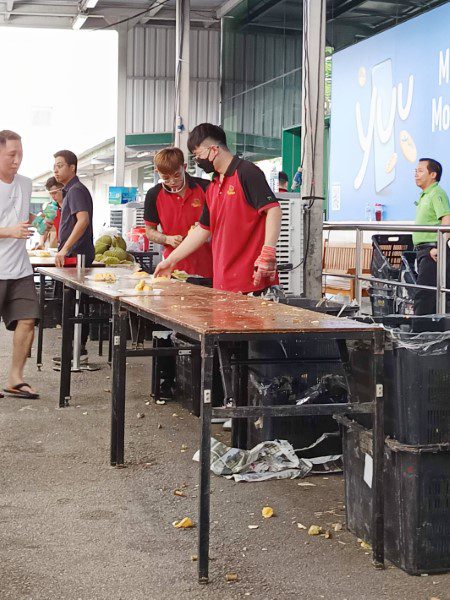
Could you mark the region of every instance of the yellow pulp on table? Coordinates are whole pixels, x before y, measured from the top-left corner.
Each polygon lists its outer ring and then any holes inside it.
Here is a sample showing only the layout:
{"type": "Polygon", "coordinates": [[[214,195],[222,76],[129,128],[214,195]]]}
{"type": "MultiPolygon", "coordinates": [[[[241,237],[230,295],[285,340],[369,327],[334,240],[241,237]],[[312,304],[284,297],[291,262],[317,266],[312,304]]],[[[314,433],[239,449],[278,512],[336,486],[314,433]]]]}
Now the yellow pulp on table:
{"type": "Polygon", "coordinates": [[[143,271],[135,271],[132,276],[135,278],[144,278],[149,276],[149,274],[147,272],[143,271]]]}
{"type": "Polygon", "coordinates": [[[94,281],[100,282],[115,283],[116,281],[116,276],[111,273],[107,272],[105,273],[96,273],[94,276],[94,281]]]}
{"type": "Polygon", "coordinates": [[[135,291],[150,291],[153,289],[150,285],[146,284],[145,280],[142,279],[142,280],[137,283],[135,287],[135,291]]]}

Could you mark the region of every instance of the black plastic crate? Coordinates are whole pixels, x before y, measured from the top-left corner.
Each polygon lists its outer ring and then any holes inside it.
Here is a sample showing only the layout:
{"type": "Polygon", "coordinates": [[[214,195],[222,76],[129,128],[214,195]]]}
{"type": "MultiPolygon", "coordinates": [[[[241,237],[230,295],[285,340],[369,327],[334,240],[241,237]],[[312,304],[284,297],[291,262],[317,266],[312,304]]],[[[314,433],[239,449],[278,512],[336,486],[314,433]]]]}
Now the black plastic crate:
{"type": "Polygon", "coordinates": [[[414,250],[414,246],[411,234],[395,235],[378,235],[372,236],[372,244],[373,248],[371,264],[371,273],[373,277],[384,279],[400,280],[403,252],[414,250]]]}
{"type": "MultiPolygon", "coordinates": [[[[176,357],[176,386],[175,399],[188,407],[196,416],[200,416],[200,390],[201,360],[199,353],[195,354],[189,354],[178,354],[176,357]]],[[[181,351],[186,351],[188,347],[192,345],[192,342],[173,336],[173,343],[175,347],[181,351]]]]}
{"type": "Polygon", "coordinates": [[[395,291],[392,287],[386,286],[376,288],[372,286],[369,290],[369,294],[372,308],[372,315],[375,317],[380,317],[390,315],[396,313],[396,302],[395,291]]]}
{"type": "MultiPolygon", "coordinates": [[[[199,352],[189,354],[183,352],[196,343],[178,336],[172,336],[173,346],[182,352],[176,356],[176,374],[175,399],[183,404],[196,416],[200,416],[201,408],[201,360],[199,352]]],[[[212,394],[213,402],[213,406],[220,406],[223,401],[223,389],[220,376],[219,365],[216,355],[213,362],[213,389],[212,394]]]]}
{"type": "Polygon", "coordinates": [[[159,253],[154,251],[149,251],[145,252],[141,251],[130,251],[129,254],[131,254],[139,265],[141,269],[151,274],[153,273],[155,268],[154,261],[154,257],[159,255],[159,253]]]}
{"type": "MultiPolygon", "coordinates": [[[[450,317],[442,316],[408,316],[394,315],[376,320],[388,326],[384,357],[384,399],[385,433],[405,444],[430,444],[450,442],[450,339],[432,345],[433,340],[439,340],[441,332],[450,331],[450,317]],[[404,342],[411,344],[411,338],[424,348],[419,354],[416,349],[404,347],[404,342]],[[392,339],[393,335],[402,336],[398,341],[392,339]]],[[[363,401],[369,401],[367,391],[373,388],[372,374],[368,367],[370,359],[370,346],[365,342],[354,342],[351,346],[350,357],[357,393],[363,401]]]]}
{"type": "Polygon", "coordinates": [[[433,316],[387,318],[384,325],[395,324],[396,328],[388,329],[384,363],[387,375],[386,386],[387,401],[386,406],[386,432],[403,443],[412,444],[429,444],[450,442],[450,338],[442,338],[441,333],[450,332],[450,317],[433,316]],[[415,347],[409,347],[413,343],[415,347]]]}
{"type": "MultiPolygon", "coordinates": [[[[450,448],[434,446],[408,446],[388,439],[384,451],[384,476],[385,554],[386,558],[408,573],[414,575],[450,571],[450,448]]],[[[344,426],[343,445],[347,523],[349,530],[371,544],[372,492],[370,486],[370,463],[372,459],[372,434],[352,421],[350,427],[344,426]]]]}
{"type": "MultiPolygon", "coordinates": [[[[253,342],[249,344],[249,358],[258,359],[266,358],[275,361],[266,364],[252,365],[250,369],[249,404],[254,405],[272,404],[276,405],[293,404],[293,396],[300,397],[304,391],[316,384],[326,374],[343,374],[343,368],[335,341],[312,341],[306,343],[302,340],[296,340],[285,345],[275,342],[253,342]],[[273,385],[268,394],[260,393],[261,385],[266,388],[275,382],[281,383],[273,385]],[[290,359],[298,359],[298,362],[287,363],[283,361],[286,356],[290,359]]],[[[250,448],[263,441],[274,439],[286,439],[296,448],[303,448],[312,444],[324,433],[338,432],[336,421],[330,416],[309,416],[307,417],[289,417],[265,418],[258,420],[249,419],[247,430],[247,447],[250,448]]],[[[329,439],[321,448],[321,454],[341,454],[340,437],[329,439]]]]}
{"type": "Polygon", "coordinates": [[[359,306],[355,305],[344,305],[340,303],[329,300],[326,300],[317,307],[317,300],[296,296],[288,296],[279,299],[279,303],[327,314],[335,316],[350,317],[354,317],[359,310],[359,306]]]}

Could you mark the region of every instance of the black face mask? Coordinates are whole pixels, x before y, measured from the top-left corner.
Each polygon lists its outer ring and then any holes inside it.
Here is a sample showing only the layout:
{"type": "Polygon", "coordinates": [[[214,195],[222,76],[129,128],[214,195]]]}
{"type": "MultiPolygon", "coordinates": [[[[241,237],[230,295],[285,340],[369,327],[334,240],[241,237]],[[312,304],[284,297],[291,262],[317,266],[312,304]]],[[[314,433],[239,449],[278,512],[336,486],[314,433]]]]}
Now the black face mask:
{"type": "Polygon", "coordinates": [[[213,162],[208,159],[196,159],[196,163],[205,173],[209,174],[214,172],[215,168],[213,162]]]}

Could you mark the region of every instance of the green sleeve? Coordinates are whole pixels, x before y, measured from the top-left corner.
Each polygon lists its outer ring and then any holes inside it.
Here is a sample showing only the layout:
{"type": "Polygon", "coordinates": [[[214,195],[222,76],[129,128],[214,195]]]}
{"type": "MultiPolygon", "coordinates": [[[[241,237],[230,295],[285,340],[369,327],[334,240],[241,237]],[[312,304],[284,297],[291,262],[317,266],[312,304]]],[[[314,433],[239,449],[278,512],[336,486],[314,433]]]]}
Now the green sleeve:
{"type": "Polygon", "coordinates": [[[436,214],[437,219],[441,219],[443,216],[450,215],[450,203],[447,195],[444,190],[438,189],[435,194],[433,194],[432,202],[434,210],[436,214]]]}

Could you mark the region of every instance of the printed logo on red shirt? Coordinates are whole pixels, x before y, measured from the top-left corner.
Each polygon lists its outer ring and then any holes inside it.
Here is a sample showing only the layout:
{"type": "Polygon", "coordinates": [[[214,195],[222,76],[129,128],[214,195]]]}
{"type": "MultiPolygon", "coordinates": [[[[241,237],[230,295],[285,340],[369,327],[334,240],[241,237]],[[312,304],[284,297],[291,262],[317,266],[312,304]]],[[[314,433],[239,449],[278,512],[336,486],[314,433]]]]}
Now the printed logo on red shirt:
{"type": "Polygon", "coordinates": [[[192,207],[197,208],[195,207],[200,207],[202,203],[201,204],[201,200],[197,198],[194,198],[191,204],[192,207]]]}
{"type": "Polygon", "coordinates": [[[235,189],[233,185],[228,186],[227,195],[234,195],[236,194],[235,189]]]}

